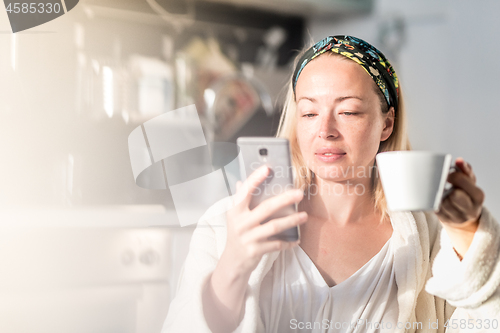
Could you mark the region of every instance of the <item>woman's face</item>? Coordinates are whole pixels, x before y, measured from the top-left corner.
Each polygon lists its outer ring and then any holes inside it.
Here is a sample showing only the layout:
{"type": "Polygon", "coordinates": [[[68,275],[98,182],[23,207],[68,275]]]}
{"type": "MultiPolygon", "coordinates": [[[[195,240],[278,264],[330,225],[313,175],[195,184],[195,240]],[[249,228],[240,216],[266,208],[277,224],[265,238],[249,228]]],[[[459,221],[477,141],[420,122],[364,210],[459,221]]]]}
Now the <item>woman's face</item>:
{"type": "Polygon", "coordinates": [[[325,180],[341,181],[356,178],[370,177],[371,169],[381,141],[386,140],[392,132],[393,126],[393,115],[393,107],[388,114],[382,114],[380,99],[375,89],[378,89],[372,79],[358,63],[338,56],[322,55],[310,62],[302,71],[296,84],[297,120],[297,140],[306,165],[319,177],[325,180]]]}

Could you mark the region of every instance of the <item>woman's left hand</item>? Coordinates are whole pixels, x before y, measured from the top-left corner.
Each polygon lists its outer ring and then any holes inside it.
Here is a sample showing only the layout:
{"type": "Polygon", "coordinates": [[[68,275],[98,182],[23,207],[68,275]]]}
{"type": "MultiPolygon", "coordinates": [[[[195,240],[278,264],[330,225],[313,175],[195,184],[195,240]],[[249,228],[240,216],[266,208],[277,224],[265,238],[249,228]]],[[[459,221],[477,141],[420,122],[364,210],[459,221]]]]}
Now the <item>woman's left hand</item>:
{"type": "Polygon", "coordinates": [[[456,165],[461,171],[457,171],[450,173],[447,180],[452,184],[454,188],[450,194],[443,199],[438,211],[436,213],[439,219],[447,228],[460,229],[476,230],[480,217],[485,196],[484,192],[480,188],[476,186],[476,177],[472,170],[471,166],[460,157],[456,159],[456,165]]]}

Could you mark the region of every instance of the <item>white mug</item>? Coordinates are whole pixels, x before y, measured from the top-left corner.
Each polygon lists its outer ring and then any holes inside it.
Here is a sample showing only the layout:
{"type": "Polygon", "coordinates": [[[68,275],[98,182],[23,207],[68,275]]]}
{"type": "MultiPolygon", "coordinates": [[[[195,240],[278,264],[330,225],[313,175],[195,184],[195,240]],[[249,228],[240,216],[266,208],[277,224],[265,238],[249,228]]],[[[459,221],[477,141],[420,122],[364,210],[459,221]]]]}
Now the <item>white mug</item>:
{"type": "Polygon", "coordinates": [[[389,152],[383,152],[376,155],[377,167],[381,181],[389,211],[437,211],[442,199],[451,192],[452,188],[445,190],[446,181],[449,173],[456,167],[450,167],[453,157],[449,154],[442,154],[424,151],[391,151],[389,152]]]}

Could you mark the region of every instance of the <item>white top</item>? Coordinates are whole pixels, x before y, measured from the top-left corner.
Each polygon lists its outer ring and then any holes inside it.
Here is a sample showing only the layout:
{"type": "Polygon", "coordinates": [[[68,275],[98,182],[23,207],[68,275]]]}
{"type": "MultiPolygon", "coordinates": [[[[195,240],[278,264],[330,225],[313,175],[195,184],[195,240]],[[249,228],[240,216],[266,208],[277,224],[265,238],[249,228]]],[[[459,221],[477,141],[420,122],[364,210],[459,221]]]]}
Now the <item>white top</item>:
{"type": "MultiPolygon", "coordinates": [[[[432,212],[389,211],[393,228],[393,232],[390,242],[392,248],[398,296],[398,323],[412,323],[412,329],[398,328],[395,333],[442,333],[444,324],[447,320],[459,322],[463,319],[476,318],[489,319],[491,328],[492,320],[500,317],[500,225],[487,208],[483,206],[479,224],[470,248],[462,261],[458,259],[453,247],[436,214],[432,212]],[[425,325],[414,326],[416,320],[425,325]],[[439,328],[433,326],[439,320],[439,328]]],[[[171,302],[162,332],[167,333],[212,333],[206,321],[202,295],[207,282],[217,265],[227,243],[226,213],[232,206],[232,196],[218,202],[205,213],[209,217],[200,219],[191,239],[189,252],[180,272],[175,298],[171,302]]],[[[273,251],[265,254],[250,276],[247,287],[244,316],[235,333],[266,333],[259,301],[263,281],[283,251],[273,251]]],[[[291,332],[286,328],[278,333],[291,332]]],[[[274,304],[279,304],[277,296],[274,304]]],[[[281,258],[281,267],[285,267],[281,258]]],[[[466,332],[459,328],[457,332],[466,332]]],[[[263,313],[271,313],[269,309],[263,313]]]]}
{"type": "Polygon", "coordinates": [[[364,332],[368,333],[383,332],[393,332],[398,321],[397,287],[395,277],[394,254],[391,238],[375,256],[349,278],[333,287],[329,287],[312,261],[300,246],[295,247],[281,252],[268,273],[262,281],[259,304],[261,309],[261,315],[267,333],[286,332],[305,332],[309,333],[330,332],[364,332]]]}

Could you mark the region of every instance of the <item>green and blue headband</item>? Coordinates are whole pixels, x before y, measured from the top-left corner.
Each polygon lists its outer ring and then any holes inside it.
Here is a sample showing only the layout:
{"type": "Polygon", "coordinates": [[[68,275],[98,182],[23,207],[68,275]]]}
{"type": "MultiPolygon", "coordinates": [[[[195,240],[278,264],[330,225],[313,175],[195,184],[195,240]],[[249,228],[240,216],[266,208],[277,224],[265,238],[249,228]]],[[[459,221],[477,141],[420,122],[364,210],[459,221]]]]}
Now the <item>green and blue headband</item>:
{"type": "Polygon", "coordinates": [[[370,75],[382,92],[386,100],[389,107],[393,106],[396,112],[398,108],[399,82],[395,71],[387,59],[380,51],[370,44],[358,38],[350,36],[343,35],[341,36],[330,36],[318,42],[305,52],[299,60],[295,69],[293,76],[293,88],[294,94],[299,75],[304,68],[309,62],[325,52],[330,51],[344,56],[354,61],[363,67],[364,70],[370,75]]]}

